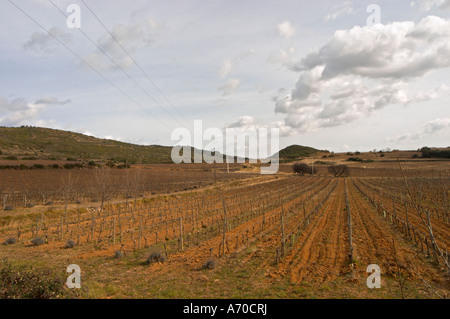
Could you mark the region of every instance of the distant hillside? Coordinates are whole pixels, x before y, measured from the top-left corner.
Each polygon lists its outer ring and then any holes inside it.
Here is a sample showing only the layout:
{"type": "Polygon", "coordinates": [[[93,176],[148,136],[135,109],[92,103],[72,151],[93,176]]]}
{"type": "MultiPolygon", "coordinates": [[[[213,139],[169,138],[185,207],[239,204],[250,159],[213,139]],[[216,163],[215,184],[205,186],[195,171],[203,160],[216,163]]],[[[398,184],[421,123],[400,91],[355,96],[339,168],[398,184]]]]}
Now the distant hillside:
{"type": "Polygon", "coordinates": [[[299,158],[303,157],[307,157],[321,151],[314,148],[305,146],[297,145],[291,145],[279,151],[279,155],[280,159],[286,159],[290,160],[299,158]]]}
{"type": "Polygon", "coordinates": [[[306,157],[314,154],[318,152],[319,152],[319,150],[314,148],[305,146],[297,145],[292,145],[280,150],[279,155],[280,158],[290,158],[292,159],[302,157],[306,157]]]}
{"type": "Polygon", "coordinates": [[[44,128],[32,127],[22,127],[16,128],[0,127],[0,157],[4,158],[8,155],[33,157],[41,159],[56,160],[65,160],[69,158],[80,160],[111,160],[117,162],[140,163],[146,164],[161,163],[172,163],[171,156],[171,147],[154,145],[148,146],[137,145],[111,140],[97,138],[73,132],[44,128]]]}

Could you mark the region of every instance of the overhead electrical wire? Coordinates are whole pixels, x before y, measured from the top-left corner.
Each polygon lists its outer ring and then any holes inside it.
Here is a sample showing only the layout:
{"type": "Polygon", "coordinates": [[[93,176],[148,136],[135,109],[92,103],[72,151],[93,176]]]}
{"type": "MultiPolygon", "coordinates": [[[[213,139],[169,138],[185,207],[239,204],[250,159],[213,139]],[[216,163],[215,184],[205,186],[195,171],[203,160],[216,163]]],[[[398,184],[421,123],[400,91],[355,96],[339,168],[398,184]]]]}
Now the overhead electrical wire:
{"type": "Polygon", "coordinates": [[[100,76],[112,86],[136,105],[146,112],[156,120],[162,124],[169,129],[172,129],[168,125],[156,116],[141,104],[134,99],[128,94],[110,80],[103,74],[87,62],[74,51],[50,32],[41,24],[19,6],[11,0],[7,0],[27,17],[35,23],[49,35],[53,38],[67,50],[77,58],[84,64],[100,76]]]}
{"type": "MultiPolygon", "coordinates": [[[[99,51],[113,63],[115,67],[116,67],[132,81],[136,86],[140,88],[142,92],[146,95],[156,104],[164,110],[167,114],[168,115],[180,125],[182,125],[177,118],[176,118],[165,109],[148,91],[144,88],[126,71],[117,63],[116,63],[112,57],[108,54],[84,31],[80,28],[77,29],[99,50],[99,51]]],[[[63,15],[63,16],[67,18],[66,14],[51,0],[48,1],[63,15]]]]}
{"type": "Polygon", "coordinates": [[[189,122],[173,103],[170,100],[167,96],[162,90],[152,79],[148,74],[140,65],[131,55],[121,43],[117,38],[106,26],[102,21],[95,13],[85,2],[86,1],[82,0],[81,1],[92,14],[108,33],[112,38],[120,47],[123,51],[130,59],[143,74],[152,84],[160,93],[173,109],[184,119],[186,123],[190,126],[189,122]]]}

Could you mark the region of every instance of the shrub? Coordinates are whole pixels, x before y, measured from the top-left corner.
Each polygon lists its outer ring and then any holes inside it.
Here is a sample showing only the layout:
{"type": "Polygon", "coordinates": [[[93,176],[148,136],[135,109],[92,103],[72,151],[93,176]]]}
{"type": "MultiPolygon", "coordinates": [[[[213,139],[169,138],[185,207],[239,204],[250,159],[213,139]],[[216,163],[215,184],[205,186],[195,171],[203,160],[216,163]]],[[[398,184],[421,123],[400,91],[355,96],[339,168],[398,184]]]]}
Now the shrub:
{"type": "Polygon", "coordinates": [[[53,205],[53,201],[50,201],[46,203],[45,206],[52,206],[53,205]]]}
{"type": "Polygon", "coordinates": [[[114,257],[114,258],[118,258],[119,259],[123,257],[123,252],[119,250],[117,250],[116,252],[115,250],[114,257]]]}
{"type": "Polygon", "coordinates": [[[65,248],[70,249],[68,248],[72,248],[76,246],[76,243],[72,240],[68,240],[66,243],[65,248]]]}
{"type": "Polygon", "coordinates": [[[12,205],[9,205],[5,206],[4,210],[6,211],[10,211],[14,210],[14,207],[12,205]]]}
{"type": "Polygon", "coordinates": [[[92,161],[92,160],[88,162],[88,166],[90,166],[95,167],[96,165],[95,161],[92,161]]]}
{"type": "Polygon", "coordinates": [[[17,160],[19,159],[15,156],[9,156],[5,157],[5,160],[17,160]]]}
{"type": "Polygon", "coordinates": [[[33,167],[35,169],[44,169],[44,165],[40,164],[34,164],[33,167]]]}
{"type": "Polygon", "coordinates": [[[5,260],[0,270],[0,299],[52,299],[75,298],[80,298],[79,291],[70,289],[65,289],[65,283],[66,279],[65,275],[58,276],[54,273],[47,269],[36,270],[29,266],[13,266],[12,264],[5,260]]]}
{"type": "Polygon", "coordinates": [[[202,267],[202,268],[207,269],[214,269],[215,267],[215,261],[211,259],[212,260],[208,260],[202,267]]]}
{"type": "Polygon", "coordinates": [[[27,170],[28,168],[28,166],[24,164],[20,164],[19,169],[22,170],[27,170]]]}
{"type": "Polygon", "coordinates": [[[29,204],[26,204],[26,208],[33,208],[35,205],[31,203],[27,203],[29,204]]]}
{"type": "Polygon", "coordinates": [[[52,163],[51,168],[55,169],[59,169],[61,167],[57,164],[53,164],[52,163]]]}
{"type": "Polygon", "coordinates": [[[16,243],[16,239],[13,237],[11,237],[7,239],[3,242],[3,245],[11,245],[16,243]]]}
{"type": "Polygon", "coordinates": [[[63,167],[66,169],[74,169],[75,167],[75,165],[70,163],[65,163],[63,167]]]}
{"type": "Polygon", "coordinates": [[[34,238],[31,242],[33,246],[39,246],[44,244],[45,242],[41,237],[38,237],[34,238]]]}
{"type": "Polygon", "coordinates": [[[160,262],[162,263],[166,261],[166,257],[164,256],[159,252],[152,252],[146,261],[148,265],[153,263],[160,262]]]}

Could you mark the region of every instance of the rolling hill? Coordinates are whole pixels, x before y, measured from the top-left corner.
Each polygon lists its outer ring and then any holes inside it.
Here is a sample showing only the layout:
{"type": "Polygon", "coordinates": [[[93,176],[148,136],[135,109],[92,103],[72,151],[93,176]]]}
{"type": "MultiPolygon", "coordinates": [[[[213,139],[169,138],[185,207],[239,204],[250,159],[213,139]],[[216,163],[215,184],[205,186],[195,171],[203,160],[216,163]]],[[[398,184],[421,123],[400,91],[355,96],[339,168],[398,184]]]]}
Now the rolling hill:
{"type": "MultiPolygon", "coordinates": [[[[98,138],[78,133],[67,131],[45,128],[24,126],[22,127],[0,127],[0,159],[6,159],[12,156],[19,158],[30,158],[44,160],[64,160],[71,159],[87,161],[89,160],[106,161],[135,163],[150,164],[157,164],[172,163],[171,156],[172,146],[148,145],[150,146],[138,145],[112,140],[98,138]]],[[[280,160],[293,160],[303,157],[307,157],[318,152],[315,148],[297,145],[292,145],[280,150],[279,154],[280,160]]]]}
{"type": "Polygon", "coordinates": [[[40,159],[57,160],[65,160],[69,158],[80,160],[99,160],[103,161],[110,160],[117,162],[125,162],[134,163],[139,162],[144,164],[163,163],[172,163],[171,156],[171,147],[155,145],[145,146],[98,138],[77,133],[67,131],[35,127],[0,127],[0,147],[3,157],[10,155],[18,157],[23,156],[32,157],[40,159]]]}
{"type": "Polygon", "coordinates": [[[310,147],[298,145],[291,145],[279,151],[278,155],[280,159],[291,160],[310,156],[318,152],[322,152],[320,150],[310,147]]]}

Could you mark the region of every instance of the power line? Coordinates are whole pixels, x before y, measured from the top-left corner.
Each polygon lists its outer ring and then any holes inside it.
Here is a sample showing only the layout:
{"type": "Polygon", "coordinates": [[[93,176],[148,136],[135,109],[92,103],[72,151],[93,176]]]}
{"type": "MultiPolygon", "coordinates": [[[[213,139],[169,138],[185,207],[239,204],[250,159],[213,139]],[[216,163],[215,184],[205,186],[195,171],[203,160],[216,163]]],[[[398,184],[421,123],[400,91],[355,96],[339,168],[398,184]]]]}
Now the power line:
{"type": "Polygon", "coordinates": [[[121,89],[104,75],[93,67],[70,48],[63,42],[56,37],[43,26],[20,7],[10,0],[7,0],[27,17],[35,23],[65,48],[72,54],[76,57],[84,64],[100,76],[117,90],[125,96],[131,101],[135,104],[141,108],[159,122],[169,129],[171,129],[169,126],[158,118],[148,110],[145,108],[138,102],[129,96],[126,92],[121,89]]]}
{"type": "Polygon", "coordinates": [[[144,75],[153,85],[160,93],[171,106],[186,122],[189,126],[190,126],[189,122],[187,120],[174,104],[171,102],[167,96],[151,78],[147,73],[137,62],[129,53],[116,37],[106,26],[90,7],[86,4],[84,0],[80,0],[88,9],[97,20],[109,34],[112,38],[120,47],[124,52],[130,59],[140,70],[144,75]]]}
{"type": "MultiPolygon", "coordinates": [[[[99,51],[106,57],[119,69],[137,86],[155,103],[159,106],[171,117],[181,125],[181,123],[174,117],[146,90],[134,79],[131,76],[128,72],[127,72],[106,53],[89,35],[80,28],[78,28],[79,31],[95,46],[96,46],[99,51]]],[[[63,16],[67,18],[66,14],[58,7],[55,4],[52,0],[48,0],[63,16]]]]}

